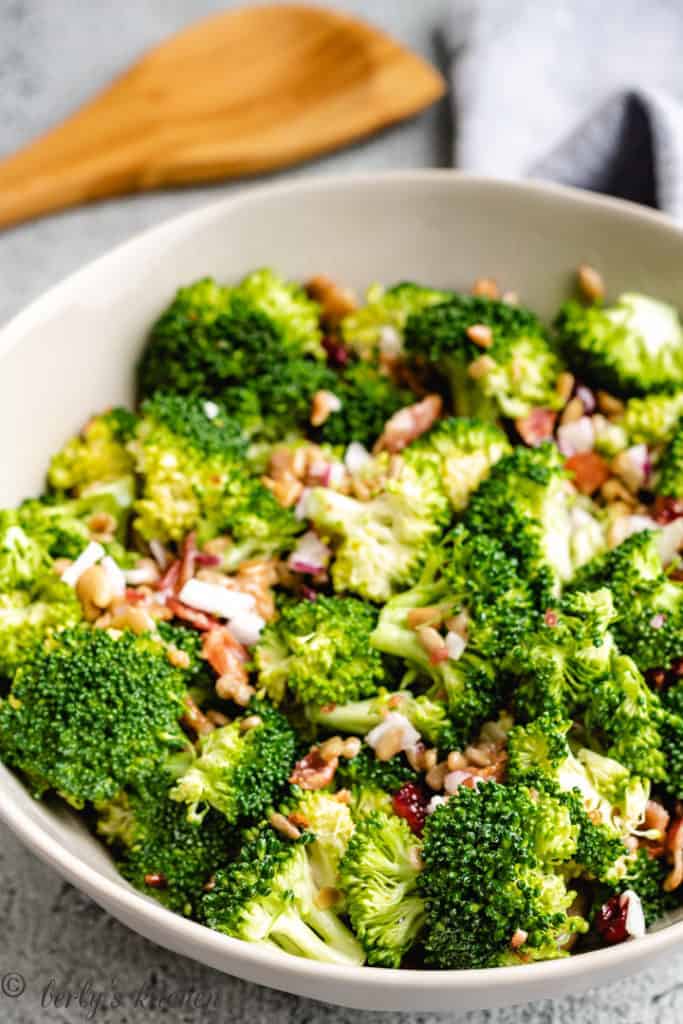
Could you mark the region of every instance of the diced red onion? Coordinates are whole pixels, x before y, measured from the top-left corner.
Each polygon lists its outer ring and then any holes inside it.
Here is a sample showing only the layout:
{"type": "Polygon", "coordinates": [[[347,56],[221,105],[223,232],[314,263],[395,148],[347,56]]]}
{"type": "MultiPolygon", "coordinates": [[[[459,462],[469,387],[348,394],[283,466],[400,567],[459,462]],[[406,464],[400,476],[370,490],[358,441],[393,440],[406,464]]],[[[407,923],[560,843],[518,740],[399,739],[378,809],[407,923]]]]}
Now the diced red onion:
{"type": "Polygon", "coordinates": [[[221,557],[216,554],[212,554],[200,551],[195,554],[195,561],[197,565],[205,567],[217,566],[221,564],[221,557]]]}
{"type": "Polygon", "coordinates": [[[466,643],[462,636],[457,631],[449,631],[446,636],[445,643],[449,660],[458,660],[465,651],[466,643]]]}
{"type": "Polygon", "coordinates": [[[220,584],[192,579],[185,583],[178,596],[181,602],[192,608],[226,619],[232,619],[246,612],[251,612],[255,604],[255,600],[252,595],[237,591],[230,590],[220,584]]]}
{"type": "Polygon", "coordinates": [[[170,564],[172,557],[167,548],[159,540],[153,539],[148,542],[149,549],[152,556],[163,571],[170,564]]]}
{"type": "Polygon", "coordinates": [[[399,712],[389,712],[378,725],[369,732],[365,738],[366,742],[375,750],[386,733],[395,729],[400,729],[401,743],[400,750],[406,750],[419,742],[421,738],[419,733],[408,719],[399,712]]]}
{"type": "Polygon", "coordinates": [[[61,577],[62,581],[70,586],[74,587],[83,573],[94,565],[105,555],[105,551],[100,543],[92,541],[81,552],[76,559],[64,572],[61,577]]]}
{"type": "Polygon", "coordinates": [[[126,577],[114,559],[110,556],[105,556],[100,563],[108,578],[115,596],[119,597],[124,595],[126,590],[126,577]]]}
{"type": "Polygon", "coordinates": [[[344,457],[344,462],[349,473],[354,474],[358,472],[372,458],[369,452],[360,442],[352,441],[347,448],[344,457]]]}
{"type": "MultiPolygon", "coordinates": [[[[660,556],[664,565],[668,565],[676,556],[680,550],[683,543],[683,518],[678,518],[660,528],[658,538],[658,547],[660,556]]],[[[656,528],[656,523],[651,524],[656,528]]]]}
{"type": "Polygon", "coordinates": [[[595,434],[592,419],[588,416],[583,416],[577,420],[560,426],[557,431],[557,441],[560,452],[566,457],[590,451],[594,448],[595,434]]]}
{"type": "Polygon", "coordinates": [[[328,565],[331,554],[330,548],[322,542],[314,531],[307,531],[299,540],[296,547],[288,559],[288,564],[292,571],[313,575],[325,569],[328,565]]]}
{"type": "Polygon", "coordinates": [[[659,629],[663,627],[666,621],[666,615],[662,613],[657,613],[650,619],[650,624],[653,629],[659,629]]]}
{"type": "Polygon", "coordinates": [[[644,937],[646,933],[646,926],[642,903],[638,895],[632,890],[627,890],[623,892],[620,898],[621,903],[627,902],[627,907],[625,925],[627,934],[631,937],[635,939],[644,937]]]}
{"type": "Polygon", "coordinates": [[[434,794],[431,798],[426,809],[426,813],[428,816],[434,813],[434,812],[438,807],[447,802],[448,798],[439,794],[434,794]]]}
{"type": "Polygon", "coordinates": [[[261,616],[254,612],[245,611],[240,613],[230,620],[228,627],[231,633],[238,642],[248,646],[256,644],[259,640],[261,632],[265,625],[265,621],[261,616]]]}
{"type": "Polygon", "coordinates": [[[480,777],[476,776],[470,771],[458,769],[448,773],[445,777],[444,782],[444,791],[450,795],[454,794],[463,785],[468,785],[470,788],[475,787],[482,781],[480,777]]]}

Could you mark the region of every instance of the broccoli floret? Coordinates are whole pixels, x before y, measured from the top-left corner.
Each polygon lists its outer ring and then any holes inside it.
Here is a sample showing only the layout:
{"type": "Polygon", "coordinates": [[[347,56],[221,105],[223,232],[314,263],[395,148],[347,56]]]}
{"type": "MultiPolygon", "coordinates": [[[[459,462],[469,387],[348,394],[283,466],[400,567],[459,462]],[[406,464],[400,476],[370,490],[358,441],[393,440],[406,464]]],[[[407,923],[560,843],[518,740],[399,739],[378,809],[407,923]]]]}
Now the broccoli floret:
{"type": "MultiPolygon", "coordinates": [[[[646,926],[650,926],[665,916],[665,914],[676,909],[680,902],[680,894],[664,891],[663,884],[670,869],[666,862],[660,859],[650,857],[645,849],[641,848],[629,864],[628,871],[618,884],[617,891],[622,892],[629,890],[635,892],[641,900],[646,926]]],[[[599,905],[611,894],[606,893],[599,905]]]]}
{"type": "Polygon", "coordinates": [[[31,657],[37,645],[54,631],[79,624],[82,617],[82,610],[73,588],[62,582],[53,573],[46,573],[35,581],[32,586],[0,594],[0,679],[4,677],[11,678],[18,666],[31,657]]]}
{"type": "Polygon", "coordinates": [[[508,778],[510,783],[533,786],[558,798],[568,809],[573,823],[577,830],[577,843],[568,875],[586,874],[590,877],[613,883],[624,876],[628,863],[624,840],[639,828],[643,820],[649,793],[649,783],[630,774],[624,766],[612,759],[578,746],[573,751],[567,739],[570,722],[558,720],[551,715],[544,715],[525,726],[515,726],[508,735],[508,778]]]}
{"type": "MultiPolygon", "coordinates": [[[[620,424],[626,432],[631,443],[636,444],[658,445],[666,443],[670,440],[683,413],[683,390],[672,394],[656,393],[640,398],[632,398],[627,402],[625,412],[620,424]]],[[[627,447],[628,443],[622,446],[627,447]]]]}
{"type": "Polygon", "coordinates": [[[111,801],[97,804],[97,832],[115,846],[117,867],[123,876],[134,886],[173,910],[190,916],[198,911],[203,893],[203,887],[215,871],[229,861],[235,842],[234,834],[222,816],[214,811],[209,812],[200,827],[189,823],[183,807],[168,798],[168,789],[173,780],[164,771],[128,791],[124,791],[111,801]]]}
{"type": "Polygon", "coordinates": [[[333,389],[337,376],[320,362],[307,356],[298,327],[289,332],[240,294],[238,289],[236,294],[226,297],[224,308],[218,313],[212,308],[199,315],[187,312],[187,298],[181,293],[153,330],[139,370],[139,387],[142,397],[148,397],[157,391],[193,395],[220,402],[250,436],[276,440],[308,423],[312,396],[320,389],[333,389]]]}
{"type": "Polygon", "coordinates": [[[142,415],[135,439],[130,446],[136,455],[138,470],[142,477],[142,495],[135,504],[135,528],[146,539],[179,541],[193,529],[197,529],[200,543],[220,533],[229,532],[235,544],[226,556],[224,568],[231,569],[247,558],[267,557],[292,545],[295,534],[303,528],[290,509],[283,509],[260,482],[252,477],[244,460],[246,443],[239,427],[218,404],[195,398],[158,394],[143,404],[142,415]]]}
{"type": "Polygon", "coordinates": [[[320,325],[320,308],[317,302],[311,299],[300,284],[286,280],[270,269],[264,268],[249,273],[233,290],[233,296],[267,315],[280,329],[285,343],[291,350],[310,354],[320,359],[324,358],[320,325]]]}
{"type": "Polygon", "coordinates": [[[260,685],[274,702],[279,704],[288,692],[299,703],[324,704],[356,700],[376,692],[385,675],[382,655],[370,645],[370,635],[376,623],[377,613],[373,607],[355,598],[319,596],[315,601],[289,601],[282,607],[280,617],[266,627],[254,652],[260,685]]]}
{"type": "Polygon", "coordinates": [[[445,701],[450,719],[461,740],[467,738],[474,728],[494,712],[500,700],[502,683],[495,666],[535,623],[537,615],[531,592],[518,573],[516,564],[493,537],[471,536],[463,526],[457,526],[428,560],[422,578],[415,587],[390,600],[382,610],[371,641],[379,650],[406,660],[419,675],[432,683],[431,696],[445,701]],[[463,621],[461,632],[466,632],[466,640],[457,633],[458,647],[451,655],[448,650],[449,636],[442,636],[446,657],[436,659],[423,643],[421,634],[414,624],[415,611],[428,608],[433,614],[426,623],[432,630],[448,629],[441,624],[457,616],[463,621]]]}
{"type": "Polygon", "coordinates": [[[372,285],[366,295],[366,305],[345,317],[341,325],[343,341],[364,359],[371,359],[381,347],[387,347],[396,355],[400,353],[406,321],[410,315],[430,306],[446,301],[453,293],[406,282],[397,284],[387,289],[378,284],[372,285]]]}
{"type": "Polygon", "coordinates": [[[659,477],[656,489],[657,494],[662,496],[683,499],[683,421],[678,427],[664,453],[659,466],[659,477]]]}
{"type": "Polygon", "coordinates": [[[427,908],[425,951],[428,964],[446,969],[487,967],[533,959],[550,959],[566,955],[562,948],[573,933],[587,930],[583,918],[567,915],[575,894],[567,890],[562,877],[553,870],[560,838],[564,857],[569,853],[572,844],[570,819],[552,802],[552,829],[548,829],[548,801],[534,800],[532,794],[523,786],[502,786],[489,781],[475,789],[462,788],[427,819],[422,853],[425,865],[418,884],[427,908]],[[524,940],[516,950],[511,943],[515,936],[524,940]]]}
{"type": "MultiPolygon", "coordinates": [[[[324,791],[295,791],[295,795],[282,807],[282,812],[300,827],[313,834],[316,839],[307,849],[311,865],[314,882],[319,889],[337,889],[340,863],[345,854],[355,826],[350,806],[337,799],[335,795],[324,791]]],[[[334,909],[341,909],[338,902],[334,909]]]]}
{"type": "Polygon", "coordinates": [[[222,813],[230,824],[256,817],[267,809],[285,785],[294,763],[296,737],[285,717],[267,704],[259,702],[250,704],[249,715],[258,714],[262,722],[247,730],[242,729],[240,720],[236,720],[201,737],[197,757],[170,792],[171,799],[187,804],[187,816],[190,823],[201,823],[211,807],[222,813]]]}
{"type": "MultiPolygon", "coordinates": [[[[435,465],[418,452],[407,451],[396,465],[400,469],[386,481],[380,494],[368,501],[361,501],[327,488],[314,488],[307,497],[306,513],[320,534],[331,539],[335,550],[332,578],[335,591],[350,591],[377,603],[385,602],[398,588],[411,584],[418,574],[426,545],[436,539],[449,520],[450,508],[435,465]]],[[[386,460],[380,457],[377,464],[383,465],[386,460]]]]}
{"type": "Polygon", "coordinates": [[[331,445],[346,445],[355,442],[371,447],[381,433],[386,422],[396,411],[415,402],[415,395],[410,391],[399,387],[387,376],[381,373],[375,365],[367,362],[354,362],[340,374],[332,390],[341,403],[340,408],[330,414],[318,432],[320,440],[331,445]]]}
{"type": "Polygon", "coordinates": [[[419,869],[420,844],[402,818],[376,812],[358,823],[341,865],[340,883],[347,900],[347,908],[354,930],[364,947],[368,963],[374,966],[398,968],[407,951],[418,941],[425,919],[425,904],[417,889],[419,869]]]}
{"type": "Polygon", "coordinates": [[[412,444],[411,449],[422,452],[434,459],[451,502],[456,511],[464,510],[471,494],[489,474],[492,467],[504,456],[511,452],[511,447],[505,434],[497,426],[474,419],[452,417],[440,421],[426,434],[412,444]]]}
{"type": "MultiPolygon", "coordinates": [[[[429,743],[434,744],[447,751],[457,746],[462,737],[462,728],[456,726],[451,719],[446,704],[425,694],[416,696],[406,689],[394,692],[382,691],[377,696],[364,700],[337,705],[311,706],[305,708],[309,721],[329,731],[347,733],[364,736],[383,721],[388,711],[400,713],[429,743]]],[[[463,705],[467,695],[463,696],[463,705]]]]}
{"type": "Polygon", "coordinates": [[[71,491],[77,496],[81,496],[104,484],[117,482],[121,492],[132,493],[134,487],[133,474],[133,458],[126,448],[126,443],[133,434],[136,418],[134,414],[123,408],[116,408],[89,420],[80,435],[70,439],[61,451],[52,458],[48,474],[48,483],[59,491],[71,491]]]}
{"type": "Polygon", "coordinates": [[[637,293],[624,293],[612,306],[592,305],[586,307],[575,301],[567,302],[560,311],[556,323],[568,362],[582,379],[620,395],[639,395],[654,391],[671,391],[683,387],[683,330],[678,314],[674,308],[662,302],[637,293]]]}
{"type": "Polygon", "coordinates": [[[473,534],[489,534],[499,539],[506,551],[517,560],[521,572],[529,581],[541,607],[547,607],[558,594],[561,584],[571,578],[577,563],[577,546],[573,533],[586,530],[585,524],[575,522],[572,512],[573,496],[568,494],[566,473],[557,448],[550,443],[535,449],[519,446],[509,455],[502,458],[472,496],[464,516],[464,522],[473,534]]]}
{"type": "Polygon", "coordinates": [[[683,682],[678,681],[664,688],[661,700],[666,715],[661,725],[662,743],[663,754],[666,760],[666,777],[663,783],[665,789],[673,796],[678,799],[683,799],[683,682]]]}
{"type": "Polygon", "coordinates": [[[434,364],[447,380],[455,413],[461,416],[475,416],[493,422],[501,416],[516,418],[524,417],[535,407],[557,409],[563,404],[555,386],[561,366],[539,320],[530,310],[488,298],[459,294],[440,304],[426,308],[410,317],[406,325],[405,336],[406,351],[415,358],[434,364]],[[481,367],[484,351],[468,335],[468,329],[481,325],[491,331],[492,343],[485,351],[487,361],[485,372],[478,373],[470,367],[481,367]]]}
{"type": "Polygon", "coordinates": [[[356,757],[349,760],[341,759],[334,778],[340,786],[348,788],[351,793],[351,811],[355,820],[359,820],[377,811],[381,811],[387,814],[392,813],[392,797],[406,782],[416,782],[419,776],[403,756],[396,756],[387,761],[379,760],[370,746],[363,745],[356,757]]]}
{"type": "Polygon", "coordinates": [[[518,680],[515,696],[515,707],[523,719],[529,721],[543,714],[551,714],[560,719],[566,718],[587,699],[590,692],[610,670],[614,644],[608,631],[615,614],[610,590],[603,589],[589,593],[580,592],[565,596],[556,609],[550,609],[535,634],[528,637],[511,652],[507,664],[518,680]]]}
{"type": "Polygon", "coordinates": [[[18,513],[13,510],[0,510],[0,592],[6,592],[31,585],[50,565],[50,558],[44,546],[26,532],[22,527],[18,513]]]}
{"type": "Polygon", "coordinates": [[[105,631],[82,628],[67,629],[55,636],[18,669],[9,696],[0,703],[0,747],[7,762],[26,774],[37,796],[52,788],[77,808],[86,802],[110,799],[145,772],[151,774],[170,752],[184,747],[187,742],[178,722],[183,712],[184,674],[169,663],[163,646],[149,634],[136,636],[126,631],[114,637],[105,631]]]}
{"type": "Polygon", "coordinates": [[[577,574],[571,586],[584,590],[596,587],[608,587],[613,594],[616,619],[611,627],[618,646],[629,654],[643,672],[652,668],[668,668],[677,657],[683,656],[683,586],[668,578],[663,570],[655,532],[644,530],[632,535],[616,547],[586,564],[577,574]]]}
{"type": "Polygon", "coordinates": [[[203,897],[202,910],[205,921],[211,928],[246,941],[276,946],[288,953],[327,963],[358,965],[364,961],[363,949],[333,909],[320,909],[319,891],[314,879],[309,850],[315,839],[312,833],[305,833],[299,840],[289,841],[280,839],[271,828],[265,827],[245,836],[244,844],[237,858],[224,869],[216,873],[214,887],[203,897]]]}

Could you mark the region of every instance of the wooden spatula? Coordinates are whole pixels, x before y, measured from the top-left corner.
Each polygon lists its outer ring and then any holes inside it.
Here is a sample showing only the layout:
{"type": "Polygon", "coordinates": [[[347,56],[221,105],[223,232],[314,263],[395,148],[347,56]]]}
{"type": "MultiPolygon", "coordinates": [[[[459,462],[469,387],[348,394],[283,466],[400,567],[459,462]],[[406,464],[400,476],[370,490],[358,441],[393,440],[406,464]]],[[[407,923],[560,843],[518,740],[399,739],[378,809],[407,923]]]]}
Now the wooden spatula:
{"type": "Polygon", "coordinates": [[[341,146],[413,114],[436,100],[444,91],[443,79],[433,67],[376,29],[353,18],[327,10],[295,5],[255,6],[212,16],[186,29],[148,53],[107,88],[59,126],[0,163],[0,227],[90,200],[170,185],[255,174],[288,165],[341,146]]]}

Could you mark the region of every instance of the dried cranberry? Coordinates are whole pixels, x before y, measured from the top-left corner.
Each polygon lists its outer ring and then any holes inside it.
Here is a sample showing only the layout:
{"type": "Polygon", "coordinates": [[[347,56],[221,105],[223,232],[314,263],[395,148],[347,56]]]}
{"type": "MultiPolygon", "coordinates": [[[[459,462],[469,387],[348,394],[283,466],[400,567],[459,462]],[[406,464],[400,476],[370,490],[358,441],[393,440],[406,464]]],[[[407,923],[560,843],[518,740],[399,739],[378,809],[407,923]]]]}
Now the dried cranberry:
{"type": "Polygon", "coordinates": [[[324,336],[322,343],[323,347],[327,355],[328,363],[332,366],[339,368],[343,368],[348,364],[350,357],[349,350],[336,338],[332,336],[324,336]]]}
{"type": "Polygon", "coordinates": [[[421,786],[411,781],[403,785],[393,797],[392,804],[395,813],[406,820],[413,833],[421,836],[427,816],[427,808],[430,798],[426,790],[421,786]]]}
{"type": "Polygon", "coordinates": [[[654,510],[654,518],[658,524],[664,525],[678,518],[683,517],[683,499],[673,497],[659,496],[655,499],[654,510]]]}
{"type": "Polygon", "coordinates": [[[628,898],[622,899],[621,894],[615,894],[601,907],[596,916],[595,924],[598,931],[606,943],[611,945],[620,943],[626,940],[628,936],[626,925],[628,910],[628,898]]]}
{"type": "Polygon", "coordinates": [[[299,589],[300,596],[305,600],[313,601],[317,600],[318,592],[313,588],[304,584],[302,584],[299,589]]]}

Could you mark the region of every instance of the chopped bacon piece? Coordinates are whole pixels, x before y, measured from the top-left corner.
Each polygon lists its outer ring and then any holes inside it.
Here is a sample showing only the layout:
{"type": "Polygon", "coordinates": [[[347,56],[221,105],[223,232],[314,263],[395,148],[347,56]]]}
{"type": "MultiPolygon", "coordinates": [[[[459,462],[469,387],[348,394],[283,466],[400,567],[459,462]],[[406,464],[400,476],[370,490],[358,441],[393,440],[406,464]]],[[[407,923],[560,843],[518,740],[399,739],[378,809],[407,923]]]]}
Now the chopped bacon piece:
{"type": "Polygon", "coordinates": [[[601,487],[610,477],[610,468],[606,461],[597,453],[593,451],[575,453],[565,461],[565,466],[574,476],[574,484],[582,494],[591,495],[601,487]]]}
{"type": "Polygon", "coordinates": [[[372,450],[377,453],[385,450],[392,453],[401,452],[407,445],[426,432],[438,418],[441,413],[443,403],[440,395],[430,394],[419,402],[403,408],[394,414],[385,424],[383,431],[372,450]]]}
{"type": "Polygon", "coordinates": [[[655,499],[653,515],[656,522],[661,525],[665,525],[674,520],[683,516],[683,499],[672,497],[660,496],[655,499]]]}
{"type": "Polygon", "coordinates": [[[197,553],[196,538],[196,531],[191,531],[185,538],[182,545],[179,575],[176,587],[178,593],[187,581],[192,579],[195,573],[197,553]]]}
{"type": "Polygon", "coordinates": [[[184,703],[185,709],[182,716],[182,722],[198,736],[204,735],[212,731],[215,727],[213,724],[202,711],[191,696],[187,694],[184,699],[184,703]]]}
{"type": "Polygon", "coordinates": [[[180,619],[197,629],[201,631],[211,630],[218,625],[217,620],[212,616],[206,613],[190,607],[174,597],[168,597],[166,604],[175,617],[180,619]]]}
{"type": "Polygon", "coordinates": [[[312,747],[308,754],[296,763],[288,782],[299,786],[305,790],[317,790],[323,788],[332,781],[338,766],[339,757],[334,757],[329,760],[324,759],[318,747],[312,747]]]}
{"type": "Polygon", "coordinates": [[[552,410],[544,408],[534,408],[525,416],[515,420],[515,428],[525,444],[535,448],[552,437],[558,414],[552,410]]]}
{"type": "Polygon", "coordinates": [[[139,590],[133,587],[127,587],[124,595],[126,603],[133,604],[139,604],[145,601],[149,594],[143,590],[139,590]]]}
{"type": "Polygon", "coordinates": [[[236,640],[228,628],[215,625],[204,634],[202,648],[203,656],[219,676],[230,675],[246,683],[248,677],[245,664],[248,659],[248,654],[245,647],[236,640]]]}

